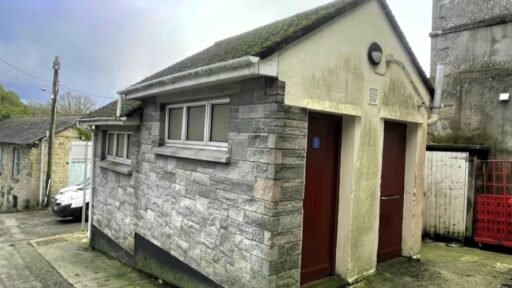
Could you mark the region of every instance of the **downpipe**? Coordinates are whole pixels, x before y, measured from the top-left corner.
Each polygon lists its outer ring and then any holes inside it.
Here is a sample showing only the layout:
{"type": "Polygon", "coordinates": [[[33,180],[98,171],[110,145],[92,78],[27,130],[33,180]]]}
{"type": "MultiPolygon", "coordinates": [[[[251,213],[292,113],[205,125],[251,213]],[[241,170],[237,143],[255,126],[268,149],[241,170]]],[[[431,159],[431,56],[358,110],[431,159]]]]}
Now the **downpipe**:
{"type": "Polygon", "coordinates": [[[427,121],[427,125],[430,126],[438,122],[439,118],[439,111],[441,107],[441,98],[444,84],[445,72],[445,68],[444,64],[438,63],[436,73],[435,91],[434,98],[430,107],[431,112],[429,117],[427,121]]]}

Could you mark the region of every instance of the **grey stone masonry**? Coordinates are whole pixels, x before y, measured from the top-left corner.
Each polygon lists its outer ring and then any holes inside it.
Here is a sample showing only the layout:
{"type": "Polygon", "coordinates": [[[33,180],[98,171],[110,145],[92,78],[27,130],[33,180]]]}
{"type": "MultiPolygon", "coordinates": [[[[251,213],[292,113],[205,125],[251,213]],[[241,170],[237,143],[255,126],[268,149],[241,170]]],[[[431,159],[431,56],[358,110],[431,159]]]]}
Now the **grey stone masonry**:
{"type": "MultiPolygon", "coordinates": [[[[239,82],[236,91],[231,90],[221,97],[230,97],[229,148],[229,163],[223,163],[175,157],[153,153],[161,142],[163,104],[153,99],[144,100],[142,124],[133,131],[132,144],[132,176],[124,175],[104,168],[96,167],[96,190],[93,202],[94,211],[93,223],[128,251],[133,251],[134,233],[138,233],[206,276],[225,287],[299,287],[302,225],[302,206],[304,182],[307,123],[307,110],[284,105],[284,83],[271,78],[259,78],[239,82]]],[[[97,162],[101,161],[103,143],[102,132],[97,132],[97,162]]]]}

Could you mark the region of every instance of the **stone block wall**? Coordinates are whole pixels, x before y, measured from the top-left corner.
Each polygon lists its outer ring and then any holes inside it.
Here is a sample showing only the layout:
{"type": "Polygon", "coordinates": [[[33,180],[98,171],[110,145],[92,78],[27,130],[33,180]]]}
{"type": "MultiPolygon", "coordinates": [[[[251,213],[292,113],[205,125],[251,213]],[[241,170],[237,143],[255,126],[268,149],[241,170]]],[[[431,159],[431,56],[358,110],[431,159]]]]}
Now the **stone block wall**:
{"type": "MultiPolygon", "coordinates": [[[[41,147],[40,143],[36,143],[29,145],[20,145],[0,144],[3,148],[3,166],[0,173],[0,211],[23,210],[28,210],[36,208],[39,204],[39,199],[41,159],[41,147]],[[19,147],[21,150],[21,160],[20,175],[17,177],[13,177],[13,159],[14,147],[19,147]],[[13,209],[13,195],[17,197],[17,207],[13,209]]],[[[55,138],[55,147],[53,155],[53,168],[52,197],[61,189],[67,185],[68,175],[68,164],[72,141],[79,140],[78,133],[75,129],[71,128],[58,133],[55,138]]],[[[45,161],[43,169],[44,175],[46,177],[47,144],[45,143],[45,153],[44,157],[45,161]]]]}
{"type": "MultiPolygon", "coordinates": [[[[230,287],[299,287],[302,225],[302,206],[304,183],[307,123],[307,110],[284,105],[284,84],[274,79],[260,78],[241,82],[236,90],[219,97],[230,97],[230,122],[229,129],[230,163],[226,164],[157,155],[152,150],[161,143],[162,108],[154,99],[145,101],[142,124],[133,139],[134,156],[132,161],[133,175],[128,176],[97,167],[93,223],[115,241],[129,251],[133,251],[134,233],[138,233],[201,273],[223,286],[230,287]]],[[[102,147],[101,132],[97,132],[97,150],[102,147]]],[[[94,156],[101,162],[101,151],[94,156]]]]}
{"type": "Polygon", "coordinates": [[[3,158],[2,167],[0,174],[0,211],[7,211],[28,209],[34,206],[34,196],[32,192],[33,173],[32,175],[33,168],[32,149],[26,146],[6,144],[0,144],[2,147],[3,158]],[[20,172],[19,176],[13,177],[14,152],[15,147],[20,149],[20,172]],[[17,204],[13,202],[13,196],[17,196],[17,204]],[[12,206],[16,204],[16,208],[12,206]]]}

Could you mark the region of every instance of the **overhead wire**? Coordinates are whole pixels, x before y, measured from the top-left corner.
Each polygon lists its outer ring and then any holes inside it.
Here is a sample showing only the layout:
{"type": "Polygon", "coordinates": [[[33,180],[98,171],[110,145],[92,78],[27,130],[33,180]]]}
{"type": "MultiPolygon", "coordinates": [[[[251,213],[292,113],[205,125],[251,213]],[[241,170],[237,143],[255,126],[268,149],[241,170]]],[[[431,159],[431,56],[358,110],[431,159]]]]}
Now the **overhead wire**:
{"type": "MultiPolygon", "coordinates": [[[[12,69],[28,77],[43,83],[48,84],[52,84],[52,82],[48,80],[43,79],[30,73],[26,72],[7,61],[1,58],[0,57],[0,61],[12,69]]],[[[93,93],[87,92],[72,88],[68,86],[61,84],[59,85],[65,90],[72,91],[79,94],[92,97],[110,99],[114,99],[115,97],[104,96],[93,93]]]]}

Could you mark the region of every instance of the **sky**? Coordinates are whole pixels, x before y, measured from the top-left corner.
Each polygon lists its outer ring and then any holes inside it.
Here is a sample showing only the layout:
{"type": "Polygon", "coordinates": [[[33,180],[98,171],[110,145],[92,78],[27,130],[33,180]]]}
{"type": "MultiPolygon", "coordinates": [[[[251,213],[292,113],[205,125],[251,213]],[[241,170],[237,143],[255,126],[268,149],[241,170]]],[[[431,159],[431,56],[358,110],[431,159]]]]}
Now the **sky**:
{"type": "MultiPolygon", "coordinates": [[[[51,84],[33,78],[50,81],[53,75],[52,63],[57,54],[61,60],[60,80],[62,85],[82,94],[93,97],[100,105],[114,100],[118,91],[170,65],[211,45],[217,41],[326,3],[331,0],[130,0],[72,0],[0,0],[0,86],[15,92],[26,102],[47,102],[50,96],[40,88],[50,88],[51,84]],[[32,76],[31,78],[7,65],[4,61],[32,76]]],[[[429,71],[430,56],[431,0],[388,0],[388,3],[425,71],[429,71]]]]}

